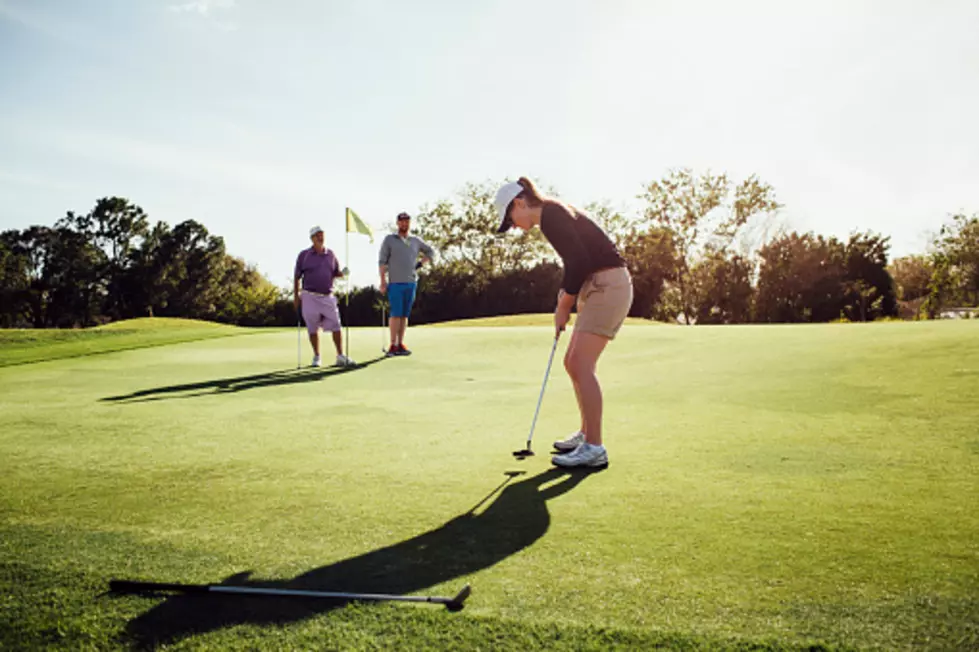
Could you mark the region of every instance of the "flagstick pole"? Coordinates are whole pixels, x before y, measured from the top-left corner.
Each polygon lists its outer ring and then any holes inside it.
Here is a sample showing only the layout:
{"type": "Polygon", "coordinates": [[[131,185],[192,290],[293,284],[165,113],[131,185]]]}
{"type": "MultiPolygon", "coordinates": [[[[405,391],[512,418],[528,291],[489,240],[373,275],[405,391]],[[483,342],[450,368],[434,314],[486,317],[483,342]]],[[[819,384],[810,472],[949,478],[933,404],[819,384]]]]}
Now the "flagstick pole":
{"type": "MultiPolygon", "coordinates": [[[[346,293],[345,297],[346,309],[346,317],[345,324],[346,334],[345,338],[346,356],[349,360],[349,318],[350,320],[349,307],[350,281],[348,272],[345,279],[346,281],[346,293]]],[[[345,266],[349,269],[349,208],[346,208],[344,230],[345,228],[345,266]]]]}

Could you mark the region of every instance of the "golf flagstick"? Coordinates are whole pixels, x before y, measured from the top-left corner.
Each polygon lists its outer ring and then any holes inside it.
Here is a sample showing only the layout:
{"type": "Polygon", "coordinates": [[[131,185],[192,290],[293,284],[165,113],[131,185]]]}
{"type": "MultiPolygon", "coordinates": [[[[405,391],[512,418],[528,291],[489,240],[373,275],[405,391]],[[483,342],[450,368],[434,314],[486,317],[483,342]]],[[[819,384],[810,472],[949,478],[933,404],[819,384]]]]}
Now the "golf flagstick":
{"type": "Polygon", "coordinates": [[[464,602],[472,592],[468,583],[454,597],[413,596],[385,594],[334,592],[220,585],[166,583],[120,580],[109,581],[109,590],[118,593],[149,593],[166,591],[184,593],[214,593],[237,594],[278,597],[290,597],[368,601],[387,601],[418,602],[444,605],[449,611],[460,611],[464,606],[464,602]]]}
{"type": "MultiPolygon", "coordinates": [[[[346,333],[345,336],[345,345],[346,351],[345,356],[349,361],[349,306],[350,284],[349,274],[345,275],[346,287],[345,299],[346,309],[346,319],[344,320],[346,333]]],[[[349,219],[348,214],[350,208],[345,208],[345,222],[344,226],[345,234],[345,263],[349,271],[349,227],[348,223],[349,219]]]]}

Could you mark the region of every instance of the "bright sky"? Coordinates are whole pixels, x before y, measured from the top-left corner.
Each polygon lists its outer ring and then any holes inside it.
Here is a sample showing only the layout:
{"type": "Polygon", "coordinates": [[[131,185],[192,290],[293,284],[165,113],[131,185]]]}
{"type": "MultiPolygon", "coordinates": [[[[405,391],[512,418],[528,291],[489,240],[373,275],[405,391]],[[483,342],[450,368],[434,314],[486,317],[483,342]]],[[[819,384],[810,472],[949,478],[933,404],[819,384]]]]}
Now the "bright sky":
{"type": "MultiPolygon", "coordinates": [[[[100,196],[123,195],[143,207],[153,220],[197,219],[225,239],[229,252],[257,265],[274,282],[285,287],[311,224],[323,223],[329,245],[344,256],[343,207],[350,205],[374,228],[391,222],[396,214],[453,194],[466,182],[529,175],[576,203],[607,199],[617,206],[635,208],[643,184],[680,165],[742,177],[755,172],[775,187],[789,227],[844,237],[855,228],[890,234],[895,255],[923,250],[927,237],[951,212],[979,212],[979,5],[975,0],[792,1],[524,0],[348,0],[0,0],[0,229],[52,224],[68,210],[86,213],[100,196]]],[[[372,283],[376,276],[376,246],[352,234],[350,264],[356,284],[372,283]]]]}

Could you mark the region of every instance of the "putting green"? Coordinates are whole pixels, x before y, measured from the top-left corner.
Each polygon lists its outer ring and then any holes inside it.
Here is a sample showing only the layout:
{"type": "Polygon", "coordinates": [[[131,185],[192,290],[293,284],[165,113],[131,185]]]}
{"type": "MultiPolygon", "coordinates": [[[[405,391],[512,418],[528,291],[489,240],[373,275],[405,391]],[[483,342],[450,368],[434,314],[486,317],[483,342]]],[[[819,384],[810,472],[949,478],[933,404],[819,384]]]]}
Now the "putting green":
{"type": "Polygon", "coordinates": [[[351,356],[367,365],[357,370],[295,369],[296,333],[289,329],[0,368],[0,648],[109,648],[158,643],[193,649],[393,648],[418,649],[800,648],[813,644],[866,648],[975,649],[979,639],[979,323],[942,322],[859,325],[708,327],[626,326],[601,363],[610,469],[596,474],[551,472],[548,443],[577,427],[573,390],[557,361],[552,371],[535,436],[536,456],[520,463],[509,455],[526,440],[551,342],[548,326],[415,328],[409,334],[410,358],[380,359],[380,329],[352,329],[351,356]],[[110,578],[453,596],[468,581],[474,590],[462,613],[418,605],[339,605],[264,598],[103,596],[110,578]]]}

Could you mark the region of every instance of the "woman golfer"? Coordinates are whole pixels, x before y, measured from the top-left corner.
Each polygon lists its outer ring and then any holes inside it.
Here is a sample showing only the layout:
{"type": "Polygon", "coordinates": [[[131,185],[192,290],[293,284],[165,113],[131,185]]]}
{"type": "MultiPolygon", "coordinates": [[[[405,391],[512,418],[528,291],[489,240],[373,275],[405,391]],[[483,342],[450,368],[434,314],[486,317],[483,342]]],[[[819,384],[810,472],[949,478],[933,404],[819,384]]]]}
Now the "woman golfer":
{"type": "Polygon", "coordinates": [[[582,212],[557,200],[542,196],[530,180],[522,176],[517,182],[508,183],[499,188],[494,201],[501,222],[497,232],[503,233],[513,226],[527,230],[537,225],[564,262],[564,274],[554,316],[557,337],[569,321],[572,306],[577,302],[577,317],[564,360],[565,367],[574,386],[581,418],[581,429],[564,440],[555,442],[553,447],[561,453],[551,458],[554,464],[563,467],[604,467],[608,465],[608,456],[602,440],[602,393],[596,374],[597,361],[609,341],[614,339],[630,309],[633,298],[632,281],[624,261],[607,235],[582,212]]]}

